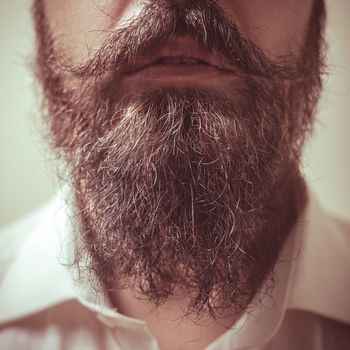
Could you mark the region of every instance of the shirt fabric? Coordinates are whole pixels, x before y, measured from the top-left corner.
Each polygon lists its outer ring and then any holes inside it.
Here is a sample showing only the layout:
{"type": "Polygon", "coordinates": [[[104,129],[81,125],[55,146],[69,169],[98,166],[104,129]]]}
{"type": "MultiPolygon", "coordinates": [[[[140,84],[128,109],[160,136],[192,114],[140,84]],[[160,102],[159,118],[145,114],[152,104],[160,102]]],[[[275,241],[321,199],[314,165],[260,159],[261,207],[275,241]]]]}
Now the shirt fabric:
{"type": "MultiPolygon", "coordinates": [[[[95,293],[86,278],[77,279],[69,263],[74,255],[74,243],[71,216],[63,194],[58,194],[51,202],[25,219],[0,232],[0,349],[62,350],[158,350],[157,342],[148,329],[144,321],[131,318],[121,314],[109,304],[107,297],[95,293]]],[[[266,296],[252,312],[243,315],[236,324],[208,346],[205,350],[324,350],[332,349],[341,350],[350,349],[350,272],[350,232],[348,224],[323,212],[313,195],[309,192],[307,205],[282,249],[275,267],[276,284],[271,294],[266,296]]]]}

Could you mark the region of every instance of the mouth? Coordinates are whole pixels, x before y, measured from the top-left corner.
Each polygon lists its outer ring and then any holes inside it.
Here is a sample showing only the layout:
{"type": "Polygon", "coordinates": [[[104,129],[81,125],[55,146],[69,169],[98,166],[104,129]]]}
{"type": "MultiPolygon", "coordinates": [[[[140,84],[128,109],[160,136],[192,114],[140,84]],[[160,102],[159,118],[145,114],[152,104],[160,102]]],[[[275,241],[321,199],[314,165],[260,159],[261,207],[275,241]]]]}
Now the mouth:
{"type": "Polygon", "coordinates": [[[172,38],[163,45],[151,56],[145,56],[141,57],[131,66],[126,70],[125,75],[127,79],[135,80],[138,79],[164,81],[168,82],[175,81],[184,81],[196,79],[209,78],[214,78],[223,77],[234,73],[235,69],[227,61],[217,54],[202,50],[191,38],[172,38]]]}

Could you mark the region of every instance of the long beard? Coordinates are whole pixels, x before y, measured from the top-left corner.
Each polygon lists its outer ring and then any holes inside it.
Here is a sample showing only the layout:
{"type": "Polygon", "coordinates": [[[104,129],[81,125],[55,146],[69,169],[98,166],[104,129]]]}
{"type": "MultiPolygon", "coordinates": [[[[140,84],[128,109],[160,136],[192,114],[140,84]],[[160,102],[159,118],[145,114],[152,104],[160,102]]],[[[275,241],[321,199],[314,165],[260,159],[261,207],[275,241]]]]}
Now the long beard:
{"type": "Polygon", "coordinates": [[[49,121],[55,147],[68,164],[70,181],[73,185],[77,244],[76,263],[88,255],[87,271],[109,290],[132,287],[156,306],[166,301],[179,287],[189,295],[188,313],[208,313],[216,319],[228,308],[237,315],[245,310],[264,282],[269,280],[280,249],[303,207],[305,192],[299,169],[301,151],[304,140],[311,128],[316,103],[321,86],[318,68],[306,77],[289,81],[241,74],[226,92],[191,88],[157,89],[116,98],[114,85],[87,82],[82,94],[64,84],[63,76],[46,64],[48,47],[42,46],[38,56],[39,72],[48,99],[49,121]]]}
{"type": "MultiPolygon", "coordinates": [[[[264,105],[268,100],[264,94],[277,93],[277,86],[260,87],[263,91],[248,108],[244,102],[244,110],[237,110],[237,93],[232,99],[196,90],[165,90],[140,94],[113,108],[117,112],[110,117],[107,130],[92,143],[93,135],[86,137],[90,142],[76,149],[70,163],[74,189],[76,214],[79,219],[80,240],[79,253],[87,252],[92,258],[88,265],[100,279],[108,290],[131,287],[157,306],[167,300],[179,286],[192,296],[188,312],[208,312],[218,318],[222,310],[233,309],[236,314],[242,312],[272,270],[279,250],[303,206],[304,190],[299,172],[299,152],[291,146],[287,130],[302,126],[281,113],[285,105],[264,105]]],[[[97,124],[107,112],[101,110],[91,117],[97,124]]],[[[93,125],[84,131],[95,130],[101,125],[93,125]]],[[[246,101],[252,101],[247,89],[246,101]]]]}

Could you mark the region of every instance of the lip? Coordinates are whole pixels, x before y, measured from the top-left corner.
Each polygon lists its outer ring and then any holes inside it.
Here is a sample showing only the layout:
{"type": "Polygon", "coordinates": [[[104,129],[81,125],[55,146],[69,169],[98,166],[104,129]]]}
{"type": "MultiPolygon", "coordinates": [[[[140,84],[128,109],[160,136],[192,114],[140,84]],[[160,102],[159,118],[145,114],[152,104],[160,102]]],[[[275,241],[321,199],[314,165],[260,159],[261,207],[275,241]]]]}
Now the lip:
{"type": "Polygon", "coordinates": [[[157,65],[152,65],[141,68],[138,70],[131,72],[126,75],[129,80],[135,80],[139,79],[148,80],[154,80],[168,82],[174,81],[183,82],[195,80],[203,81],[205,79],[215,78],[226,75],[228,74],[223,71],[213,66],[205,64],[194,64],[190,65],[182,64],[155,64],[157,65]]]}
{"type": "Polygon", "coordinates": [[[139,56],[135,63],[127,67],[124,72],[127,76],[132,77],[140,76],[147,77],[156,77],[162,75],[180,76],[197,75],[202,74],[202,75],[226,73],[233,73],[235,69],[221,55],[204,50],[192,39],[188,37],[172,37],[156,51],[148,55],[139,56]],[[192,58],[200,61],[202,63],[196,64],[159,64],[159,61],[164,58],[192,58]]]}

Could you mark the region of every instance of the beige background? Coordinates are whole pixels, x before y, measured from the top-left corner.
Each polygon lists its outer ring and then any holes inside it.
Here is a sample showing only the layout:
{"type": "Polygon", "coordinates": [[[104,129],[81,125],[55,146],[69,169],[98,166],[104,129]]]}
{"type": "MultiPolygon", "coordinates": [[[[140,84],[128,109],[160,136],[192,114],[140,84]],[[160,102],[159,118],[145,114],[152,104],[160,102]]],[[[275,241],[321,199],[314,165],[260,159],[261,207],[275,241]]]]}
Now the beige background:
{"type": "MultiPolygon", "coordinates": [[[[52,195],[55,185],[51,162],[46,152],[45,145],[40,136],[40,127],[38,107],[39,98],[34,85],[30,70],[33,48],[33,32],[29,12],[30,0],[12,0],[0,2],[0,147],[0,226],[7,224],[44,202],[52,195]]],[[[329,74],[324,95],[320,105],[319,120],[315,134],[305,153],[304,169],[308,180],[324,207],[337,214],[350,220],[350,163],[349,159],[350,141],[350,120],[349,116],[350,102],[350,34],[348,20],[350,5],[349,0],[329,0],[329,23],[327,34],[330,48],[329,57],[329,74]]]]}

